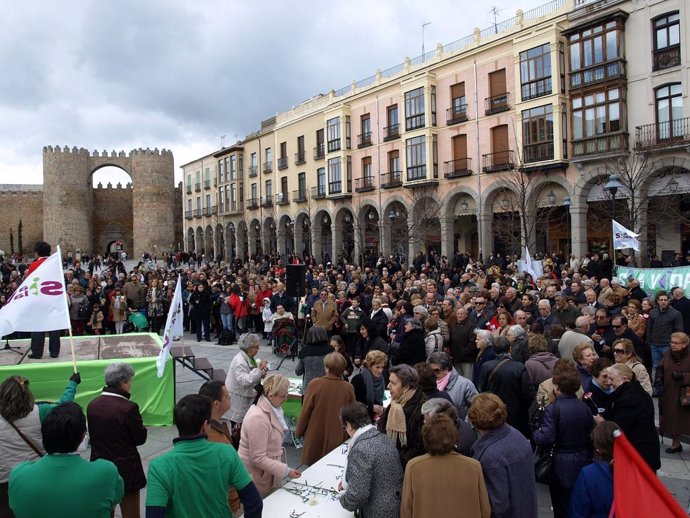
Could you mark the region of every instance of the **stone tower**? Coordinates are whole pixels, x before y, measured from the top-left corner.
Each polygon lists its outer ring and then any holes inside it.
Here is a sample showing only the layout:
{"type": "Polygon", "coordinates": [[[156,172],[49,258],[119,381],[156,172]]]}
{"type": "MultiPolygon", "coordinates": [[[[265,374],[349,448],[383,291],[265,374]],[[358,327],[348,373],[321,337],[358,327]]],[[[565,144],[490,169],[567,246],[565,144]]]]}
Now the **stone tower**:
{"type": "MultiPolygon", "coordinates": [[[[132,228],[133,250],[127,250],[131,257],[140,257],[144,252],[159,253],[170,249],[175,240],[174,228],[175,218],[174,162],[172,152],[165,150],[136,149],[129,153],[112,151],[109,156],[106,151],[90,153],[85,149],[46,146],[43,150],[43,223],[44,239],[53,245],[60,245],[63,255],[80,253],[103,252],[98,246],[101,241],[100,236],[94,235],[94,190],[92,186],[92,176],[95,171],[105,166],[116,166],[127,172],[132,179],[132,228]]],[[[102,215],[105,208],[98,207],[102,215]]]]}

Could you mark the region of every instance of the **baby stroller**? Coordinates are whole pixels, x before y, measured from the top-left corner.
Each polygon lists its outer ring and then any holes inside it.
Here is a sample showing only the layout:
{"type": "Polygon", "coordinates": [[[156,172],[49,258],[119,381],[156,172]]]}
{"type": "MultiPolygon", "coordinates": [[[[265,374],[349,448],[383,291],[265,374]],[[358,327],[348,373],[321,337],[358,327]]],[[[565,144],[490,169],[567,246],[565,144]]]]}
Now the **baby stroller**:
{"type": "Polygon", "coordinates": [[[272,331],[273,335],[273,354],[284,358],[290,356],[293,358],[297,355],[299,348],[299,334],[297,326],[294,320],[290,318],[281,318],[274,322],[272,331]]]}
{"type": "Polygon", "coordinates": [[[132,309],[128,309],[128,317],[126,322],[123,327],[123,333],[142,332],[148,330],[149,324],[146,316],[141,312],[137,310],[132,309]]]}

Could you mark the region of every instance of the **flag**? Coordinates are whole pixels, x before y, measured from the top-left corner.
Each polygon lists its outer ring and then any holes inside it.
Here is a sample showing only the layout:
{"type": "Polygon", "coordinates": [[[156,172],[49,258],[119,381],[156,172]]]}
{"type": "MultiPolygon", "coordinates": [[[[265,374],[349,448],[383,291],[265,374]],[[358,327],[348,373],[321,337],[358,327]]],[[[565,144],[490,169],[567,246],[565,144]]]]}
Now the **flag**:
{"type": "Polygon", "coordinates": [[[622,432],[617,430],[614,434],[614,498],[612,512],[616,517],[631,518],[688,518],[681,507],[622,432]]]}
{"type": "Polygon", "coordinates": [[[158,378],[163,377],[165,366],[170,357],[170,349],[172,344],[173,338],[183,337],[183,309],[180,276],[178,276],[177,282],[174,294],[168,314],[164,331],[163,342],[163,346],[156,361],[158,378]]]}
{"type": "Polygon", "coordinates": [[[616,221],[612,219],[613,233],[613,249],[616,250],[628,248],[631,248],[637,251],[640,251],[639,239],[638,241],[639,235],[631,231],[620,224],[616,221]]]}
{"type": "Polygon", "coordinates": [[[536,272],[534,263],[531,257],[527,246],[525,246],[524,272],[529,273],[534,281],[538,280],[538,276],[536,272]]]}
{"type": "Polygon", "coordinates": [[[6,336],[16,331],[33,332],[60,330],[70,328],[70,321],[62,267],[62,261],[59,250],[47,258],[33,271],[25,279],[0,310],[0,336],[6,336]]]}

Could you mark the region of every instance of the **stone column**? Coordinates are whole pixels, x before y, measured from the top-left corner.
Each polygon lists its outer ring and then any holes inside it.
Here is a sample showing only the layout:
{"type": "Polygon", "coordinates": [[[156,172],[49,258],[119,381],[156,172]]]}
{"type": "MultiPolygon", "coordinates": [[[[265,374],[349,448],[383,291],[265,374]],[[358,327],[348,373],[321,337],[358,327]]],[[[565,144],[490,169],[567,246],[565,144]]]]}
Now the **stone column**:
{"type": "Polygon", "coordinates": [[[478,224],[481,228],[479,235],[479,255],[484,259],[489,257],[493,250],[494,245],[493,238],[493,231],[492,227],[493,221],[493,215],[491,212],[487,213],[478,214],[478,224]]]}
{"type": "Polygon", "coordinates": [[[444,255],[449,258],[453,257],[454,247],[454,218],[451,214],[450,216],[440,218],[441,228],[441,255],[444,255]]]}
{"type": "Polygon", "coordinates": [[[577,203],[573,197],[573,204],[570,208],[571,229],[572,251],[576,258],[582,258],[588,250],[587,237],[587,215],[588,209],[587,202],[577,203]]]}

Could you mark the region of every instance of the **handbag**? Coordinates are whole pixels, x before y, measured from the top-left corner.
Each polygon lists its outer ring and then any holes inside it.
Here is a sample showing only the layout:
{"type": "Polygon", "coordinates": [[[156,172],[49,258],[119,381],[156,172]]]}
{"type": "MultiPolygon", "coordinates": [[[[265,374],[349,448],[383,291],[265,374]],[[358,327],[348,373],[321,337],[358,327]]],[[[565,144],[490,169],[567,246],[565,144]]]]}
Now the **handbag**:
{"type": "Polygon", "coordinates": [[[690,386],[681,386],[680,390],[679,405],[685,407],[690,407],[690,386]]]}
{"type": "Polygon", "coordinates": [[[556,403],[552,403],[555,405],[556,433],[556,438],[553,445],[549,448],[538,446],[535,447],[534,454],[534,459],[535,479],[537,483],[550,484],[554,477],[553,462],[553,458],[555,451],[558,438],[559,409],[556,403]]]}

